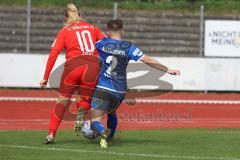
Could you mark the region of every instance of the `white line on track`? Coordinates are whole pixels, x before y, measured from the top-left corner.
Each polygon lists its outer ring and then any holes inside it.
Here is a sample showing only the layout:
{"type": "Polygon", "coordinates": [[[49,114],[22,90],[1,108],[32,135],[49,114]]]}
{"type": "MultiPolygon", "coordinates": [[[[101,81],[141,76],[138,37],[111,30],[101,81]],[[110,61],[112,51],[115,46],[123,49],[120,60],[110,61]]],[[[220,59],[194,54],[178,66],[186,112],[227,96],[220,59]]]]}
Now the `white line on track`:
{"type": "Polygon", "coordinates": [[[0,130],[0,133],[5,132],[10,132],[14,130],[0,130]]]}
{"type": "Polygon", "coordinates": [[[206,133],[215,134],[240,134],[240,132],[234,131],[221,131],[223,132],[219,131],[211,131],[206,133]]]}
{"type": "MultiPolygon", "coordinates": [[[[178,122],[185,123],[211,123],[209,124],[214,123],[238,123],[240,122],[240,118],[239,120],[220,120],[216,119],[208,120],[203,119],[201,120],[185,120],[185,121],[183,120],[178,122]]],[[[49,120],[43,120],[41,121],[33,119],[32,120],[18,119],[8,119],[10,120],[4,119],[0,119],[0,123],[14,123],[18,122],[27,123],[31,122],[36,123],[43,123],[47,122],[48,124],[49,120]]],[[[164,122],[164,123],[168,122],[172,123],[170,122],[177,122],[173,120],[171,121],[167,121],[161,120],[163,121],[158,120],[154,121],[148,120],[150,121],[128,121],[130,124],[130,122],[133,123],[155,123],[164,122]]],[[[71,123],[74,121],[64,121],[64,123],[71,123]]]]}
{"type": "MultiPolygon", "coordinates": [[[[171,103],[180,104],[233,104],[235,105],[240,104],[240,101],[236,100],[183,100],[167,99],[136,99],[136,102],[139,103],[169,103],[173,104],[171,103]]],[[[125,101],[128,102],[132,102],[133,100],[129,99],[131,100],[126,99],[125,101]]]]}
{"type": "Polygon", "coordinates": [[[50,102],[54,102],[58,99],[56,98],[42,97],[0,97],[0,101],[41,101],[46,102],[44,101],[50,102]]]}
{"type": "Polygon", "coordinates": [[[31,121],[38,122],[49,122],[49,119],[14,119],[10,118],[12,119],[0,119],[0,122],[33,122],[31,121]]]}
{"type": "MultiPolygon", "coordinates": [[[[162,103],[179,104],[221,104],[236,105],[240,104],[240,100],[186,100],[168,99],[125,99],[125,102],[129,102],[146,103],[162,103]]],[[[0,101],[29,101],[46,102],[55,102],[57,99],[58,98],[40,97],[0,97],[0,101]]]]}
{"type": "Polygon", "coordinates": [[[78,149],[74,149],[60,148],[36,147],[19,145],[8,145],[0,144],[0,147],[12,148],[23,149],[42,150],[55,151],[59,151],[63,152],[63,151],[67,152],[84,153],[92,153],[103,154],[119,156],[123,156],[128,157],[132,156],[137,157],[143,157],[160,158],[164,158],[175,159],[175,158],[195,160],[197,159],[202,160],[240,160],[239,158],[229,157],[209,157],[191,156],[182,156],[174,155],[158,154],[154,154],[136,153],[128,153],[120,152],[102,151],[97,151],[78,149]]]}

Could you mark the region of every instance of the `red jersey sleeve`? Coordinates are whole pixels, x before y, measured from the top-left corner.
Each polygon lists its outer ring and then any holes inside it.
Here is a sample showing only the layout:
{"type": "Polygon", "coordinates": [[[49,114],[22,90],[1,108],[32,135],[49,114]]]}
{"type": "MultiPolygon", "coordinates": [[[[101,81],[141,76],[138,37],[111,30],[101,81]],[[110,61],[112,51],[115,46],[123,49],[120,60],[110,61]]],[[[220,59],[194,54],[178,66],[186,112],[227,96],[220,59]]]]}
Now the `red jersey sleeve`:
{"type": "Polygon", "coordinates": [[[106,37],[106,35],[97,27],[95,27],[96,39],[98,41],[106,37]]]}
{"type": "Polygon", "coordinates": [[[44,78],[46,80],[48,80],[49,77],[53,67],[59,54],[62,50],[64,47],[65,49],[65,43],[64,38],[65,30],[64,28],[60,30],[56,38],[51,47],[52,47],[51,50],[50,55],[49,55],[45,71],[44,78]]]}

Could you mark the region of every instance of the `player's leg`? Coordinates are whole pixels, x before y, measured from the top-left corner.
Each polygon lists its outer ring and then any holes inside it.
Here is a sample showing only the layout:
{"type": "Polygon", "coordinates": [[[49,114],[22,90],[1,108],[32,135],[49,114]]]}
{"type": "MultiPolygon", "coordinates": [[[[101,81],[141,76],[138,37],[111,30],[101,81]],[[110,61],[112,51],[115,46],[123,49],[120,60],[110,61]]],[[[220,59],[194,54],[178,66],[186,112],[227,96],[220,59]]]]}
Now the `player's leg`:
{"type": "Polygon", "coordinates": [[[95,67],[95,70],[89,70],[88,66],[83,66],[82,69],[82,74],[79,76],[81,77],[79,89],[78,94],[79,94],[78,99],[79,99],[77,104],[78,110],[78,112],[76,120],[74,124],[74,129],[77,134],[78,135],[83,127],[85,114],[90,110],[91,106],[91,99],[94,91],[96,87],[97,79],[99,70],[98,67],[98,63],[96,63],[92,62],[91,67],[95,67]],[[88,73],[89,72],[91,73],[88,73]]]}
{"type": "Polygon", "coordinates": [[[102,122],[102,118],[103,116],[107,111],[109,106],[111,106],[111,100],[110,102],[111,96],[112,95],[108,93],[108,91],[97,88],[94,92],[91,103],[91,129],[92,129],[95,136],[95,137],[100,136],[100,142],[101,148],[106,148],[108,145],[107,140],[109,133],[109,132],[104,126],[101,122],[102,122]]]}
{"type": "Polygon", "coordinates": [[[81,102],[82,100],[80,95],[78,95],[76,99],[77,99],[77,115],[76,119],[74,123],[74,131],[76,132],[77,136],[78,136],[81,130],[83,125],[84,125],[84,119],[85,111],[86,113],[84,106],[83,108],[81,102]]]}
{"type": "Polygon", "coordinates": [[[100,144],[102,148],[106,148],[108,145],[109,134],[111,134],[112,133],[111,138],[113,137],[115,132],[117,123],[117,119],[116,114],[114,114],[116,110],[119,106],[122,100],[117,94],[110,91],[105,90],[97,88],[95,92],[94,93],[91,105],[92,106],[91,115],[91,122],[92,120],[91,127],[92,129],[96,135],[100,135],[101,138],[100,143],[100,144]],[[103,114],[106,113],[107,110],[109,114],[108,125],[108,129],[105,129],[105,128],[101,122],[103,114]],[[109,129],[114,129],[112,131],[109,129]]]}
{"type": "Polygon", "coordinates": [[[107,126],[110,132],[107,141],[108,139],[108,143],[111,143],[114,139],[114,137],[117,126],[118,123],[116,111],[120,105],[123,100],[125,96],[125,94],[123,93],[115,93],[113,94],[115,98],[112,100],[111,104],[112,104],[108,111],[108,113],[107,126]]]}
{"type": "Polygon", "coordinates": [[[60,92],[60,95],[56,104],[53,110],[51,111],[49,128],[48,133],[48,135],[44,141],[45,144],[49,144],[53,143],[59,126],[62,121],[64,114],[69,105],[71,99],[72,93],[73,95],[75,88],[76,90],[76,82],[73,81],[75,80],[74,78],[75,76],[73,75],[65,68],[62,75],[59,92],[60,92]]]}
{"type": "Polygon", "coordinates": [[[91,127],[95,135],[98,136],[102,135],[105,130],[105,128],[101,122],[102,122],[102,118],[105,112],[105,110],[97,109],[92,109],[91,112],[91,127]]]}
{"type": "Polygon", "coordinates": [[[91,128],[93,131],[95,135],[95,137],[100,136],[100,142],[101,148],[107,148],[108,144],[107,140],[109,133],[110,132],[106,129],[105,128],[103,124],[102,123],[102,118],[104,114],[106,111],[107,110],[96,109],[92,109],[91,112],[91,118],[92,116],[91,121],[92,121],[91,124],[91,128]]]}
{"type": "Polygon", "coordinates": [[[77,63],[81,62],[82,64],[83,65],[77,68],[78,72],[79,84],[78,82],[79,87],[78,94],[79,94],[79,98],[78,103],[77,105],[78,109],[88,111],[91,107],[91,100],[93,93],[95,90],[98,79],[98,78],[100,67],[99,61],[97,57],[93,56],[80,56],[74,59],[78,62],[77,63]]]}
{"type": "Polygon", "coordinates": [[[108,137],[108,140],[109,142],[113,140],[114,138],[115,132],[117,127],[118,119],[117,121],[117,116],[116,112],[112,112],[114,113],[108,113],[107,126],[107,127],[110,131],[110,133],[108,137]]]}
{"type": "Polygon", "coordinates": [[[70,100],[70,98],[68,97],[60,96],[58,99],[58,100],[55,107],[54,108],[51,112],[50,119],[48,134],[48,135],[44,141],[45,144],[49,144],[53,143],[57,132],[57,130],[63,118],[65,111],[68,107],[70,100]]]}
{"type": "MultiPolygon", "coordinates": [[[[90,103],[91,99],[90,96],[85,95],[84,97],[82,93],[82,91],[78,97],[77,104],[77,115],[76,119],[74,123],[74,129],[78,136],[80,132],[84,123],[84,120],[85,116],[90,109],[91,107],[90,108],[90,103]]],[[[81,87],[78,89],[82,90],[83,88],[81,87]]]]}

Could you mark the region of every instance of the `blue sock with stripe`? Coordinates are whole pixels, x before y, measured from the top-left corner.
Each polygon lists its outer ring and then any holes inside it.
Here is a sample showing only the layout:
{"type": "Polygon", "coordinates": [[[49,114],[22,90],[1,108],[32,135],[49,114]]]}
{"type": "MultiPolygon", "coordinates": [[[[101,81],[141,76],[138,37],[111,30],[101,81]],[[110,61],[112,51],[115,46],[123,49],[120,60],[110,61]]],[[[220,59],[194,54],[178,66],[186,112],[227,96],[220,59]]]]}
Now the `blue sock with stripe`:
{"type": "Polygon", "coordinates": [[[117,122],[117,117],[116,113],[112,114],[108,114],[107,127],[107,129],[108,127],[111,131],[108,138],[110,140],[114,138],[115,131],[116,131],[117,124],[118,120],[117,122]]]}
{"type": "Polygon", "coordinates": [[[91,124],[91,128],[96,136],[100,136],[105,130],[105,129],[102,123],[98,121],[93,121],[91,124]]]}

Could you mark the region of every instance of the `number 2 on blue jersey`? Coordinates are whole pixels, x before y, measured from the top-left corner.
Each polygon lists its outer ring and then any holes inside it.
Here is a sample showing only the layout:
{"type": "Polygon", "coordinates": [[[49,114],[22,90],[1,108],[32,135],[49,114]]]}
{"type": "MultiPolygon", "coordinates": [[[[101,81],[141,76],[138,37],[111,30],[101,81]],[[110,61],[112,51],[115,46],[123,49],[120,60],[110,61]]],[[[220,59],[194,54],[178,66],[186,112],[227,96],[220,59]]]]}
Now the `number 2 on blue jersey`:
{"type": "Polygon", "coordinates": [[[110,65],[106,71],[107,74],[111,76],[113,75],[114,76],[118,75],[117,74],[117,72],[112,71],[116,68],[118,61],[117,63],[117,58],[113,56],[108,56],[106,60],[106,63],[110,64],[110,65]]]}

